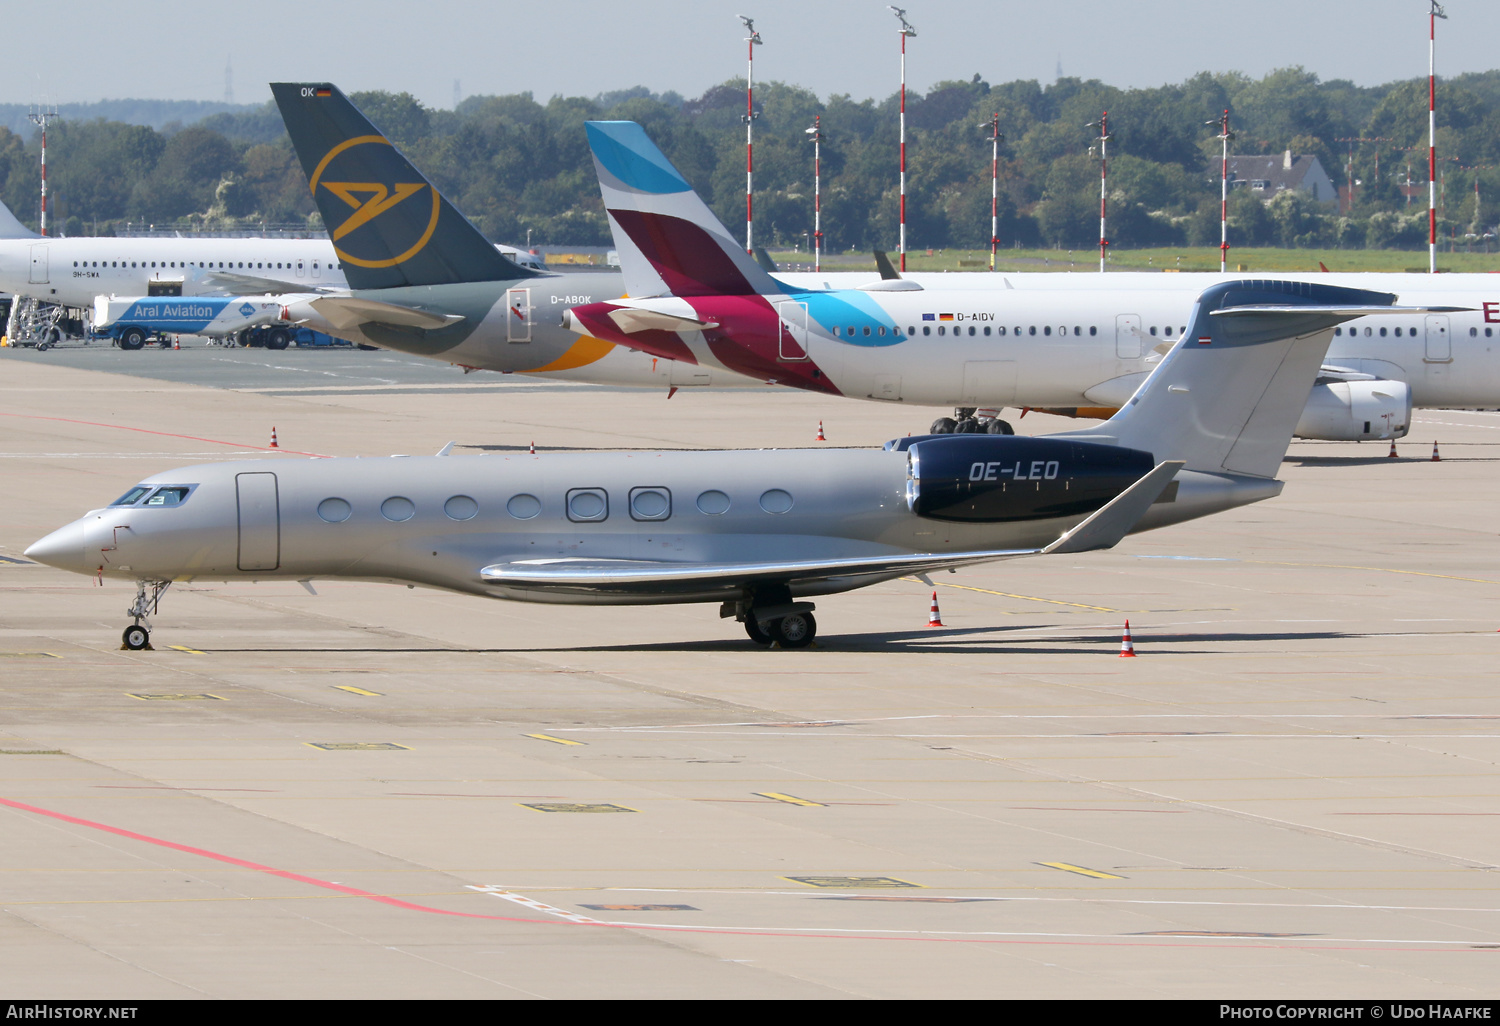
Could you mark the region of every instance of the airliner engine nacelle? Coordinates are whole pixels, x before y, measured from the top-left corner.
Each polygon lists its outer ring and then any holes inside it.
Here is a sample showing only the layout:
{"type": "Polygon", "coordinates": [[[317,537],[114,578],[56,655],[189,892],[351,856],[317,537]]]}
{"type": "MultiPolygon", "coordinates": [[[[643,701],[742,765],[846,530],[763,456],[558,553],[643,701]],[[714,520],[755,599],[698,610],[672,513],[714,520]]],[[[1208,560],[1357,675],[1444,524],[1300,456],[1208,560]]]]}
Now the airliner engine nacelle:
{"type": "Polygon", "coordinates": [[[1152,469],[1155,461],[1149,452],[1068,440],[1013,436],[949,435],[902,441],[890,447],[908,450],[907,503],[913,514],[930,519],[982,523],[1018,521],[1088,514],[1103,506],[1152,469]]]}
{"type": "Polygon", "coordinates": [[[1398,438],[1405,436],[1410,425],[1412,404],[1411,391],[1405,382],[1390,380],[1325,381],[1314,386],[1295,431],[1295,437],[1306,439],[1340,441],[1398,438]]]}

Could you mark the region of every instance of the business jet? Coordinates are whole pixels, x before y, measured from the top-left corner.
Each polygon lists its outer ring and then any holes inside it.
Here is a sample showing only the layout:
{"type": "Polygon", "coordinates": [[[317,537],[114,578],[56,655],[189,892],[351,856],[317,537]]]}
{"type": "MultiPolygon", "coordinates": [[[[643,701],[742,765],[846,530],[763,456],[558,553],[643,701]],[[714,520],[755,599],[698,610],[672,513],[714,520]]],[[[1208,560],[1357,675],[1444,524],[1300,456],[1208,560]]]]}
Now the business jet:
{"type": "Polygon", "coordinates": [[[27,557],[80,574],[137,583],[122,643],[131,650],[150,646],[150,616],[171,583],[179,581],[356,579],[404,583],[493,598],[576,604],[719,603],[721,617],[736,617],[754,641],[798,648],[816,636],[813,599],[898,577],[1023,556],[1079,553],[1113,546],[1128,534],[1208,515],[1280,494],[1277,472],[1336,327],[1369,314],[1395,319],[1426,313],[1396,308],[1393,295],[1323,285],[1267,281],[1216,284],[1200,295],[1182,335],[1120,412],[1094,430],[1039,437],[953,435],[900,439],[878,449],[604,452],[450,457],[371,459],[280,459],[196,465],[158,473],[28,547],[27,557]]]}

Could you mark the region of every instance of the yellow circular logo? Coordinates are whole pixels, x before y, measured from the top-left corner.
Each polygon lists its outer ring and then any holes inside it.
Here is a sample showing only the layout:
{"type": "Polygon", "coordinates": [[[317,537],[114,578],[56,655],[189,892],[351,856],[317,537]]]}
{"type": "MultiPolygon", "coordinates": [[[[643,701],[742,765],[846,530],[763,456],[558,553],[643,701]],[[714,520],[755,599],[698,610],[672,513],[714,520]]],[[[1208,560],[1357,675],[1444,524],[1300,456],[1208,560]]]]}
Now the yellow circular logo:
{"type": "Polygon", "coordinates": [[[320,186],[351,210],[338,225],[329,218],[328,228],[338,257],[361,268],[389,268],[409,260],[428,244],[437,226],[440,209],[440,195],[403,160],[388,140],[376,134],[348,139],[328,152],[310,178],[310,186],[316,201],[320,186]],[[388,255],[409,240],[411,246],[397,255],[388,255]],[[419,198],[424,190],[430,195],[430,204],[419,198]]]}

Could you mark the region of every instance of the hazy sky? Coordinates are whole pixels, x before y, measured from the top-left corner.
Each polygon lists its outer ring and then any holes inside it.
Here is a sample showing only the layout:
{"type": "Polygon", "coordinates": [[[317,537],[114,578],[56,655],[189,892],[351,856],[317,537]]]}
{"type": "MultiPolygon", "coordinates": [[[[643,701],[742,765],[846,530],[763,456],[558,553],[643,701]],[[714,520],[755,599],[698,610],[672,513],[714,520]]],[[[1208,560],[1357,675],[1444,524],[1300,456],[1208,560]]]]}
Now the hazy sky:
{"type": "MultiPolygon", "coordinates": [[[[44,34],[47,46],[28,47],[23,22],[14,16],[0,76],[0,102],[27,102],[42,95],[58,104],[116,98],[223,100],[226,62],[233,61],[234,100],[242,103],[268,100],[271,80],[331,80],[347,90],[409,91],[430,106],[451,107],[456,78],[464,95],[532,91],[540,101],[557,93],[588,96],[636,85],[695,97],[713,84],[744,74],[745,46],[736,13],[751,15],[766,42],[756,51],[756,77],[804,85],[821,95],[887,96],[899,82],[899,42],[895,17],[879,0],[567,0],[539,3],[438,0],[260,0],[255,5],[191,4],[159,9],[75,0],[65,6],[66,32],[44,34]]],[[[920,34],[908,44],[908,82],[913,89],[978,73],[993,83],[1027,77],[1050,83],[1060,60],[1064,73],[1126,87],[1178,82],[1201,70],[1238,70],[1257,77],[1274,68],[1300,64],[1325,79],[1347,78],[1365,86],[1427,73],[1427,0],[1267,0],[1234,4],[1187,0],[908,0],[908,17],[920,34]]],[[[1438,29],[1438,73],[1490,70],[1500,37],[1500,1],[1451,0],[1438,29]]]]}

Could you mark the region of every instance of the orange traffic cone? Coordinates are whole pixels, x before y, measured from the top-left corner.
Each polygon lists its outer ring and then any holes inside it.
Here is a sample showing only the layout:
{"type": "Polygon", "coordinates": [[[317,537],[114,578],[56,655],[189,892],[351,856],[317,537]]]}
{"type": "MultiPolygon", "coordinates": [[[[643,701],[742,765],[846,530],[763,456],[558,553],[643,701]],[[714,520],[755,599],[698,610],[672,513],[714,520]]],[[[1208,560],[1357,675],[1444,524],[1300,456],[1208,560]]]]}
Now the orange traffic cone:
{"type": "Polygon", "coordinates": [[[1125,623],[1120,654],[1120,658],[1136,658],[1133,646],[1128,618],[1125,623]]]}
{"type": "Polygon", "coordinates": [[[536,454],[535,446],[533,440],[529,446],[529,454],[534,455],[536,454]]]}
{"type": "Polygon", "coordinates": [[[1388,456],[1390,458],[1397,458],[1397,452],[1394,437],[1391,442],[1390,449],[1388,456]]]}
{"type": "Polygon", "coordinates": [[[816,439],[818,441],[827,441],[824,429],[823,423],[820,419],[816,439]]]}
{"type": "Polygon", "coordinates": [[[933,590],[929,618],[927,625],[929,627],[944,627],[940,617],[936,591],[933,590]]]}
{"type": "Polygon", "coordinates": [[[1432,462],[1440,462],[1441,460],[1438,449],[1438,444],[1435,439],[1431,459],[1432,462]]]}
{"type": "Polygon", "coordinates": [[[271,434],[271,438],[269,448],[278,448],[278,441],[275,427],[273,426],[271,434]]]}
{"type": "Polygon", "coordinates": [[[172,348],[175,350],[180,350],[180,336],[174,336],[174,339],[172,348]]]}

